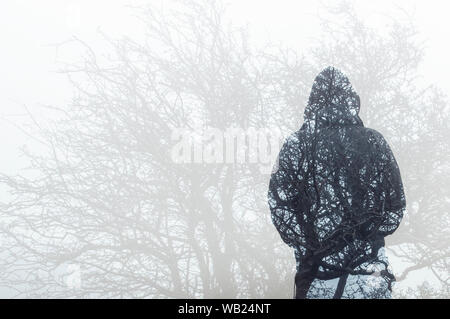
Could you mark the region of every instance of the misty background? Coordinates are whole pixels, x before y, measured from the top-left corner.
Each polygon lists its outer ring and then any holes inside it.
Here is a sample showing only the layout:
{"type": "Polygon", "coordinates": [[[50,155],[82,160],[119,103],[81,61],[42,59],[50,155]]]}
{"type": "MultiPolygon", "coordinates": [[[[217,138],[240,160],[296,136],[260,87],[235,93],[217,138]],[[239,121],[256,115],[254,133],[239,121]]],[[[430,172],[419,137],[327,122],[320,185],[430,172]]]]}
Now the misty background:
{"type": "MultiPolygon", "coordinates": [[[[265,52],[263,56],[249,55],[248,59],[266,67],[254,66],[256,76],[249,83],[259,81],[256,89],[243,89],[236,103],[244,105],[238,118],[249,115],[249,122],[261,126],[280,125],[286,136],[299,127],[313,78],[322,68],[331,65],[342,68],[362,97],[362,115],[366,125],[381,131],[393,146],[407,190],[408,214],[424,217],[419,221],[405,219],[397,237],[392,239],[393,250],[388,252],[392,268],[399,279],[393,297],[448,297],[449,228],[448,153],[443,150],[447,146],[449,109],[447,101],[450,47],[447,42],[450,30],[447,14],[450,5],[445,1],[345,1],[233,1],[228,0],[223,20],[233,22],[243,39],[228,47],[236,48],[237,56],[245,55],[248,47],[265,52]],[[396,86],[417,104],[423,103],[434,116],[421,116],[420,106],[409,114],[407,106],[410,101],[403,96],[391,98],[371,86],[387,82],[359,69],[355,60],[364,53],[355,49],[354,56],[347,55],[347,43],[339,37],[339,31],[359,34],[358,28],[378,37],[367,37],[367,42],[385,41],[391,46],[375,45],[379,52],[365,52],[380,57],[394,55],[392,73],[385,76],[393,83],[386,91],[394,94],[396,86]],[[268,112],[260,118],[244,108],[254,101],[268,112]],[[429,169],[435,173],[423,173],[429,180],[407,176],[408,170],[429,169]],[[404,68],[414,65],[413,75],[401,67],[395,69],[395,58],[403,59],[404,68]],[[408,142],[418,146],[417,152],[406,153],[402,146],[408,142]],[[407,223],[428,224],[424,234],[407,223]],[[407,123],[395,122],[408,114],[413,118],[407,123]],[[385,102],[395,110],[374,107],[385,102]],[[395,115],[396,103],[402,106],[400,116],[395,115]],[[417,194],[423,194],[428,200],[423,203],[417,194]],[[381,113],[384,119],[376,120],[374,115],[381,113]],[[279,100],[277,92],[287,93],[279,100]],[[402,137],[409,129],[410,139],[402,137]],[[257,91],[266,97],[253,96],[257,91]],[[413,97],[426,90],[420,98],[413,97]],[[424,194],[421,187],[425,187],[429,193],[424,194]],[[327,32],[327,26],[337,33],[327,32]],[[438,158],[437,162],[427,160],[438,158]]],[[[0,33],[3,43],[0,53],[0,121],[1,145],[0,172],[9,176],[19,174],[31,164],[27,152],[43,156],[48,153],[48,145],[36,131],[57,132],[57,123],[66,116],[58,110],[74,103],[85,83],[104,83],[87,73],[89,81],[74,75],[79,86],[68,80],[68,71],[92,58],[90,51],[99,57],[141,48],[129,43],[141,43],[143,48],[153,48],[164,57],[164,44],[152,42],[145,20],[153,18],[142,11],[149,3],[156,6],[156,17],[171,19],[170,8],[186,9],[180,1],[45,1],[3,1],[0,5],[0,33]],[[115,40],[123,39],[127,44],[122,47],[115,40]]],[[[240,257],[225,270],[213,268],[215,256],[209,256],[210,243],[203,244],[201,238],[197,248],[189,241],[186,247],[204,252],[204,257],[194,257],[191,265],[184,249],[177,246],[167,260],[177,260],[176,266],[183,278],[174,280],[174,271],[165,273],[164,257],[157,262],[159,250],[127,267],[128,276],[143,263],[147,273],[141,275],[157,283],[146,293],[146,280],[121,275],[118,254],[111,261],[111,268],[87,270],[108,259],[98,252],[86,257],[75,256],[70,241],[53,245],[39,239],[54,219],[45,213],[25,213],[39,207],[34,204],[26,207],[33,195],[2,206],[1,269],[0,296],[113,297],[264,297],[287,298],[291,297],[294,268],[293,252],[282,245],[265,207],[267,176],[261,178],[243,168],[247,173],[245,180],[256,178],[259,192],[249,203],[257,203],[249,209],[235,203],[230,204],[234,222],[253,220],[239,215],[248,209],[265,221],[264,225],[254,224],[247,234],[233,226],[233,232],[253,238],[256,246],[265,244],[260,239],[269,231],[278,256],[283,258],[275,272],[261,265],[278,260],[271,257],[271,247],[265,246],[263,262],[247,252],[235,237],[227,239],[227,229],[222,229],[224,238],[218,239],[218,246],[227,247],[227,240],[236,241],[233,252],[240,257]],[[26,230],[32,220],[44,222],[25,242],[11,236],[9,224],[26,230]],[[233,286],[222,286],[228,272],[234,275],[233,286]],[[210,259],[204,266],[208,275],[202,272],[201,258],[210,259]],[[23,243],[16,252],[11,243],[23,243]],[[11,211],[21,212],[11,218],[11,211]],[[24,248],[30,256],[20,254],[24,248]],[[136,285],[123,283],[135,280],[136,285]],[[205,282],[210,283],[209,290],[205,288],[205,282]]],[[[0,200],[7,204],[12,200],[11,188],[26,196],[36,190],[37,184],[2,179],[0,200]]],[[[216,182],[226,198],[230,188],[239,192],[249,189],[236,178],[236,182],[216,182]]],[[[161,203],[160,210],[169,207],[175,221],[178,210],[169,203],[161,203]]],[[[23,173],[31,178],[41,176],[35,167],[23,173]]],[[[135,247],[123,258],[135,258],[141,252],[135,247]]],[[[368,66],[363,56],[360,64],[375,72],[379,66],[368,66]]],[[[50,209],[58,210],[58,197],[56,192],[50,209]]],[[[188,206],[192,200],[187,197],[179,201],[180,207],[188,206]]],[[[86,62],[75,74],[94,66],[86,62]]],[[[100,236],[102,222],[91,232],[100,236]]],[[[166,168],[178,171],[179,166],[169,163],[166,168]]],[[[200,15],[205,1],[197,1],[200,15]]],[[[169,123],[170,115],[156,123],[169,123]]],[[[109,84],[98,85],[98,93],[109,84]]],[[[139,56],[135,65],[145,63],[139,56]]],[[[99,65],[109,59],[98,58],[99,65]]],[[[180,82],[179,87],[181,92],[186,85],[180,82]]],[[[109,69],[97,68],[98,74],[109,69]]],[[[181,24],[173,30],[184,30],[181,24]]]]}

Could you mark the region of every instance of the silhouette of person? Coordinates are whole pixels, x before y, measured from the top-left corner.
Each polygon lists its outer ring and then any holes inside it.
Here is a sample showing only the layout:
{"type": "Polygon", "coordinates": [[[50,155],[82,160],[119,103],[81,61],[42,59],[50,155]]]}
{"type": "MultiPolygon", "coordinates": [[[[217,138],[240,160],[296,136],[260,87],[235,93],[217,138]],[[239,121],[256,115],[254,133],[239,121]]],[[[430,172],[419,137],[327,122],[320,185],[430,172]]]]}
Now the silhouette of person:
{"type": "Polygon", "coordinates": [[[327,67],[315,78],[304,115],[304,125],[284,142],[270,180],[268,199],[272,220],[283,241],[294,249],[297,269],[295,280],[295,298],[390,298],[391,286],[395,278],[389,269],[384,250],[384,238],[394,232],[399,226],[406,204],[399,168],[389,145],[379,132],[365,127],[359,116],[360,99],[346,76],[334,67],[327,67]]]}

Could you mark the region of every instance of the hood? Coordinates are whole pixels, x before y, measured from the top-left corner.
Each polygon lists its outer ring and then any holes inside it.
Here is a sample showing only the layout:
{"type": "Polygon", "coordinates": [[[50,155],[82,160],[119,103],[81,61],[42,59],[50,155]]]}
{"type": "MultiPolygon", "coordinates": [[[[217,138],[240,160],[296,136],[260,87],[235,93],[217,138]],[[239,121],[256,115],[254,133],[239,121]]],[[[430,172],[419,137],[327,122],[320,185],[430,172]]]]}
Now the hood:
{"type": "Polygon", "coordinates": [[[333,67],[327,67],[315,78],[304,115],[305,124],[310,128],[334,127],[356,125],[363,126],[363,121],[359,118],[360,100],[358,95],[354,90],[348,78],[339,70],[333,67]]]}

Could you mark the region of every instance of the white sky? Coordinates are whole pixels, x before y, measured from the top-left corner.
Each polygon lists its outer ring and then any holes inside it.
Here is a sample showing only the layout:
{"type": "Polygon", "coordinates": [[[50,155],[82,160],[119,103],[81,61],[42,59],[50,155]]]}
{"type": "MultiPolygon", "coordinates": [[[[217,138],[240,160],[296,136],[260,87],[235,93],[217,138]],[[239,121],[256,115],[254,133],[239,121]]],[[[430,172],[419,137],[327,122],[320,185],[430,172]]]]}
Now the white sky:
{"type": "MultiPolygon", "coordinates": [[[[66,40],[73,34],[88,41],[96,41],[98,28],[113,35],[125,34],[139,37],[141,29],[128,10],[123,8],[126,3],[138,3],[144,1],[120,0],[42,0],[38,1],[20,0],[1,0],[0,5],[0,37],[2,41],[2,47],[0,51],[0,68],[1,72],[0,85],[0,117],[17,113],[23,103],[32,108],[40,103],[64,103],[70,96],[70,89],[64,81],[64,77],[56,73],[55,50],[52,45],[66,40]]],[[[450,37],[450,23],[447,16],[450,2],[442,0],[383,0],[371,1],[358,0],[354,2],[358,10],[371,24],[380,26],[380,13],[391,14],[400,6],[413,13],[422,37],[427,40],[428,48],[421,72],[430,81],[436,82],[448,92],[450,86],[447,75],[450,70],[450,45],[446,42],[450,37]]],[[[234,20],[240,22],[248,21],[252,29],[252,36],[257,39],[265,39],[269,37],[299,48],[312,36],[317,22],[314,18],[319,1],[315,0],[228,0],[234,20]]],[[[0,127],[0,136],[11,135],[11,128],[5,129],[3,121],[0,127]]],[[[0,147],[14,143],[13,139],[2,139],[0,147]]],[[[8,164],[1,160],[0,167],[8,164]]]]}
{"type": "MultiPolygon", "coordinates": [[[[57,68],[54,44],[62,42],[75,35],[89,42],[95,41],[97,37],[96,32],[99,28],[109,34],[139,36],[141,30],[138,23],[130,16],[130,11],[124,8],[124,4],[134,2],[129,0],[42,0],[38,1],[22,0],[1,0],[0,5],[0,37],[2,45],[0,52],[0,147],[2,155],[0,159],[0,172],[13,172],[24,164],[17,156],[17,148],[30,140],[4,119],[20,121],[24,112],[22,106],[26,104],[33,113],[39,113],[38,104],[65,104],[70,97],[71,91],[64,77],[55,72],[57,68]]],[[[450,20],[448,16],[450,2],[442,0],[360,0],[355,2],[358,12],[373,25],[381,27],[380,13],[393,14],[400,6],[413,14],[422,38],[427,40],[427,50],[421,71],[427,81],[436,83],[448,93],[450,86],[448,81],[450,48],[448,41],[450,37],[450,20]]],[[[249,22],[252,29],[252,35],[258,40],[270,38],[299,48],[307,42],[318,22],[314,18],[319,0],[228,0],[232,14],[236,22],[249,22]]]]}
{"type": "MultiPolygon", "coordinates": [[[[101,30],[113,36],[128,35],[136,38],[143,34],[139,22],[133,18],[129,9],[125,8],[126,4],[139,4],[146,0],[42,0],[38,1],[22,0],[1,0],[0,5],[0,37],[2,45],[0,52],[0,147],[2,154],[0,158],[0,172],[13,171],[25,164],[17,158],[17,147],[24,144],[29,139],[7,121],[21,122],[24,113],[23,104],[34,114],[38,115],[41,109],[37,106],[41,104],[64,105],[70,98],[72,92],[64,76],[57,73],[56,52],[54,44],[64,42],[74,35],[92,44],[96,44],[99,37],[97,30],[101,30]]],[[[427,81],[438,84],[445,92],[450,92],[450,82],[448,76],[450,69],[450,46],[448,42],[450,35],[450,20],[447,16],[450,8],[450,2],[443,0],[354,0],[357,10],[371,26],[383,27],[383,15],[397,15],[399,6],[414,16],[422,39],[426,39],[427,47],[426,54],[420,71],[427,81]]],[[[300,49],[308,43],[308,39],[313,36],[318,22],[315,18],[320,0],[226,0],[230,5],[230,13],[236,23],[248,23],[251,28],[251,36],[258,41],[263,41],[269,38],[274,41],[279,41],[300,49]]],[[[322,0],[325,4],[339,0],[328,1],[322,0]]],[[[149,1],[168,2],[163,0],[151,0],[149,1]]],[[[75,50],[72,55],[77,59],[75,50]]]]}
{"type": "MultiPolygon", "coordinates": [[[[26,163],[18,159],[18,147],[30,140],[6,120],[19,122],[26,117],[18,115],[24,114],[23,104],[27,106],[33,114],[40,114],[39,104],[65,105],[70,97],[72,92],[64,76],[57,73],[56,54],[54,44],[62,42],[75,35],[89,43],[96,43],[99,29],[114,36],[125,34],[136,38],[142,35],[140,24],[132,16],[130,10],[125,8],[125,4],[139,4],[146,0],[42,0],[38,1],[22,0],[1,0],[0,5],[0,37],[2,45],[0,52],[0,148],[2,152],[0,159],[0,172],[13,172],[26,163]]],[[[450,82],[448,76],[450,69],[450,46],[447,41],[450,37],[450,20],[447,16],[450,6],[450,2],[443,0],[354,0],[357,10],[372,26],[383,27],[382,15],[396,15],[399,6],[414,15],[422,39],[427,39],[427,49],[421,72],[427,81],[436,83],[447,92],[450,90],[450,82]]],[[[234,21],[241,23],[248,22],[251,28],[251,36],[258,41],[263,41],[269,38],[300,49],[308,43],[308,39],[313,36],[318,22],[314,17],[317,12],[320,0],[226,0],[230,4],[229,8],[234,21]]],[[[322,0],[325,4],[339,0],[328,1],[322,0]]],[[[163,0],[149,0],[151,1],[168,2],[163,0]]]]}

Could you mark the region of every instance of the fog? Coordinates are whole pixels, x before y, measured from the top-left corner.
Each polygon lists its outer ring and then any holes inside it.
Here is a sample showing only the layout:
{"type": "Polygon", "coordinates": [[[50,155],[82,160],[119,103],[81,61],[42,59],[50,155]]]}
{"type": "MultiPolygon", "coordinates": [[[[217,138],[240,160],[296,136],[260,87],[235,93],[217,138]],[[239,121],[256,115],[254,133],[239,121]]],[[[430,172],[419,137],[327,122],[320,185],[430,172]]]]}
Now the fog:
{"type": "Polygon", "coordinates": [[[405,186],[408,209],[398,233],[387,239],[388,255],[397,280],[393,297],[448,298],[449,224],[448,144],[450,111],[447,96],[449,88],[450,23],[446,15],[450,6],[446,1],[255,1],[228,0],[224,16],[209,15],[211,10],[204,0],[189,8],[200,17],[197,24],[170,15],[173,8],[186,12],[183,4],[176,1],[8,1],[0,3],[0,35],[3,41],[0,59],[1,182],[1,261],[0,297],[218,297],[291,298],[295,262],[291,250],[284,246],[271,223],[266,198],[270,168],[275,161],[280,144],[273,144],[269,162],[237,163],[178,163],[161,155],[171,151],[172,135],[177,128],[217,128],[219,135],[231,127],[243,128],[243,134],[251,135],[249,128],[280,130],[280,141],[302,124],[304,108],[314,76],[328,64],[342,68],[362,98],[363,122],[385,134],[397,157],[405,186]],[[208,45],[215,46],[213,30],[218,32],[222,51],[208,52],[208,45]],[[141,9],[150,3],[156,6],[153,17],[141,9]],[[362,42],[349,49],[349,35],[362,42]],[[138,109],[148,102],[148,112],[138,109]],[[190,221],[200,219],[198,228],[190,221]],[[228,20],[235,25],[228,30],[228,20]],[[219,70],[216,78],[211,70],[219,70]]]}

